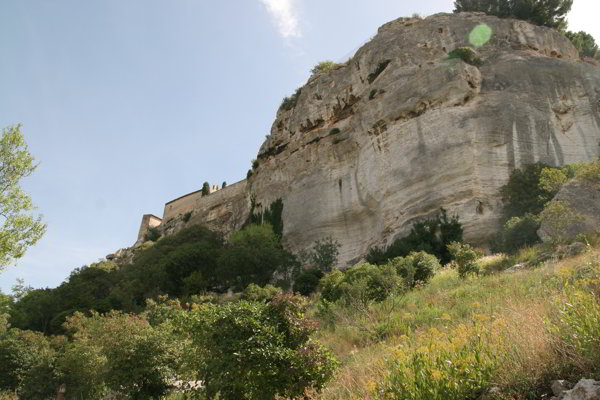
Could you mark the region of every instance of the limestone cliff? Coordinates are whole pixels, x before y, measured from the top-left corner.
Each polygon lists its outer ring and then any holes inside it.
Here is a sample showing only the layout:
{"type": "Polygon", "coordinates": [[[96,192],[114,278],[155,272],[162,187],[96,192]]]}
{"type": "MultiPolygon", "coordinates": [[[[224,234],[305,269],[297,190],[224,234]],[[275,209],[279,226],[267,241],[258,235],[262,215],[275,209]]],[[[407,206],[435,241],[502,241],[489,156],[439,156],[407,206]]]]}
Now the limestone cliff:
{"type": "Polygon", "coordinates": [[[312,76],[297,97],[295,106],[279,109],[270,134],[258,153],[259,167],[248,183],[248,196],[253,195],[259,204],[266,205],[278,198],[283,198],[284,243],[293,250],[305,248],[318,238],[331,236],[341,243],[340,266],[356,263],[372,245],[383,245],[408,231],[415,220],[435,214],[441,206],[460,217],[468,241],[483,244],[497,228],[501,205],[498,190],[506,181],[512,168],[539,160],[554,165],[594,160],[599,154],[600,124],[600,68],[579,60],[577,51],[565,37],[556,31],[515,20],[497,18],[477,13],[458,14],[439,14],[423,19],[399,19],[388,23],[344,65],[330,72],[312,76]],[[486,24],[492,31],[491,39],[477,50],[485,63],[477,68],[458,59],[448,59],[447,53],[460,46],[469,46],[469,33],[479,24],[486,24]]]}
{"type": "Polygon", "coordinates": [[[591,161],[599,156],[600,124],[600,67],[582,61],[570,41],[557,31],[516,20],[498,18],[478,13],[435,14],[427,18],[401,18],[382,26],[375,37],[359,49],[348,62],[331,71],[313,75],[293,99],[278,111],[273,126],[257,157],[259,165],[250,179],[203,197],[198,191],[167,203],[160,228],[164,234],[173,233],[190,224],[202,223],[226,233],[239,228],[249,215],[252,198],[258,211],[280,197],[283,201],[284,243],[292,252],[308,247],[317,239],[330,236],[342,243],[338,268],[357,263],[373,245],[384,245],[405,234],[416,220],[434,215],[441,206],[460,217],[468,241],[483,245],[497,229],[501,210],[499,190],[515,167],[538,161],[554,165],[591,161]],[[484,63],[477,67],[447,56],[452,50],[482,39],[475,27],[492,34],[487,42],[476,49],[484,63]]]}

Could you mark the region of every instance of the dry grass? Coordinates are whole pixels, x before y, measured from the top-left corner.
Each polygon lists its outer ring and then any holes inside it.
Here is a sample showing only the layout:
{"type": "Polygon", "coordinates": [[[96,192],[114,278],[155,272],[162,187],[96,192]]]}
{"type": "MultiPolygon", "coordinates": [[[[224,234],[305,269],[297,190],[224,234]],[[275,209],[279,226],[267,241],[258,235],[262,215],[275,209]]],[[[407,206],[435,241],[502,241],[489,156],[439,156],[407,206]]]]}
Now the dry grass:
{"type": "MultiPolygon", "coordinates": [[[[375,399],[377,385],[386,380],[390,370],[389,360],[394,358],[394,350],[400,342],[405,343],[403,353],[408,357],[422,347],[424,338],[434,331],[438,341],[451,343],[457,327],[466,327],[466,336],[474,334],[473,326],[483,325],[491,337],[489,344],[503,365],[497,366],[489,384],[502,387],[507,393],[524,398],[535,398],[540,395],[540,388],[547,388],[550,379],[561,377],[572,363],[565,359],[567,353],[560,351],[560,337],[548,329],[548,317],[556,311],[557,299],[564,298],[565,282],[587,282],[588,287],[600,289],[600,252],[597,246],[592,246],[589,252],[559,261],[551,259],[538,268],[509,273],[500,273],[464,280],[459,279],[455,271],[444,270],[437,274],[427,286],[414,290],[400,298],[371,306],[365,315],[355,310],[336,309],[335,313],[338,317],[335,329],[322,329],[318,339],[333,350],[343,364],[333,380],[317,398],[322,400],[341,399],[375,399]],[[383,340],[378,340],[378,336],[365,336],[365,334],[384,330],[383,340]],[[591,267],[592,273],[584,272],[591,267]]],[[[531,260],[547,249],[539,247],[523,250],[513,261],[531,260]]],[[[507,257],[502,255],[484,260],[484,265],[504,263],[507,257]]]]}

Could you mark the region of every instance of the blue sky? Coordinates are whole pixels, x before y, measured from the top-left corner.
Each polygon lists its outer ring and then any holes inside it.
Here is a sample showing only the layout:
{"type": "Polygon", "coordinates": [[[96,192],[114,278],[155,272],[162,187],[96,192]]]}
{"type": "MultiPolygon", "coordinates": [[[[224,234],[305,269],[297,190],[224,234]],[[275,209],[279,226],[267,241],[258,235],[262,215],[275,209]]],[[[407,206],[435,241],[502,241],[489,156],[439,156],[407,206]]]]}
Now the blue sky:
{"type": "MultiPolygon", "coordinates": [[[[401,16],[452,11],[452,0],[423,0],[416,2],[373,0],[356,1],[320,0],[0,0],[0,128],[21,122],[31,152],[40,163],[35,173],[23,183],[49,227],[45,237],[16,264],[0,272],[0,289],[6,293],[19,277],[34,287],[53,287],[61,283],[73,269],[95,261],[120,248],[134,243],[143,213],[153,213],[161,217],[164,203],[185,193],[199,189],[204,181],[233,183],[243,178],[271,126],[281,99],[307,80],[311,66],[322,60],[345,61],[386,22],[401,16]]],[[[600,43],[600,31],[594,18],[600,10],[596,0],[576,0],[570,18],[570,29],[589,31],[600,43]]]]}

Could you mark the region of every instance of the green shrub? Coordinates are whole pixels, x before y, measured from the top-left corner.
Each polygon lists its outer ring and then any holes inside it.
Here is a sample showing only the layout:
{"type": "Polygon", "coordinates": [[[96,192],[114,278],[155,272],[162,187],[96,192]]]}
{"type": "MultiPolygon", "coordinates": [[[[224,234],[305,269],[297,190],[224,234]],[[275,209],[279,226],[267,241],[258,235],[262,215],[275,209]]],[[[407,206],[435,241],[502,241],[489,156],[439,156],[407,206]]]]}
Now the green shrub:
{"type": "Polygon", "coordinates": [[[497,369],[499,362],[492,346],[486,345],[490,340],[488,331],[478,326],[470,329],[464,325],[460,325],[448,334],[449,340],[440,335],[435,331],[423,334],[423,338],[417,339],[421,345],[411,353],[403,352],[400,345],[398,351],[388,360],[388,372],[378,386],[379,391],[384,399],[402,400],[406,399],[419,400],[455,400],[474,399],[481,395],[484,389],[490,386],[493,375],[497,369]]]}
{"type": "Polygon", "coordinates": [[[557,339],[553,344],[557,352],[563,356],[569,367],[574,367],[585,373],[599,371],[600,355],[600,310],[600,305],[597,292],[595,297],[593,292],[579,288],[566,287],[564,298],[557,300],[557,312],[545,322],[547,326],[557,339]]]}
{"type": "Polygon", "coordinates": [[[192,215],[192,212],[190,211],[188,212],[187,212],[183,215],[182,219],[184,222],[188,222],[190,219],[192,215]]]}
{"type": "Polygon", "coordinates": [[[319,290],[321,294],[321,298],[329,302],[335,302],[341,297],[342,293],[340,288],[340,284],[344,278],[344,273],[339,270],[335,270],[322,277],[319,283],[319,290]]]}
{"type": "Polygon", "coordinates": [[[288,111],[292,109],[296,106],[297,102],[302,90],[302,88],[297,88],[299,89],[296,89],[295,93],[289,97],[286,97],[283,99],[279,109],[282,110],[288,111]]]}
{"type": "Polygon", "coordinates": [[[340,133],[341,132],[339,128],[333,128],[329,131],[329,135],[335,135],[340,133]]]}
{"type": "Polygon", "coordinates": [[[502,254],[499,254],[480,258],[477,262],[479,269],[484,275],[488,275],[496,273],[501,272],[511,267],[513,264],[512,258],[506,255],[502,254]]]}
{"type": "Polygon", "coordinates": [[[422,251],[420,252],[413,252],[405,257],[397,257],[391,260],[386,264],[394,267],[399,275],[403,277],[404,281],[408,287],[414,287],[418,282],[427,283],[434,275],[436,271],[441,267],[437,257],[422,251]]]}
{"type": "Polygon", "coordinates": [[[583,31],[575,32],[568,31],[564,33],[577,49],[579,51],[580,57],[589,57],[593,58],[598,53],[599,48],[595,41],[593,36],[583,31]]]}
{"type": "Polygon", "coordinates": [[[145,240],[155,242],[161,237],[161,233],[158,227],[150,227],[147,232],[145,236],[145,240]]]}
{"type": "Polygon", "coordinates": [[[378,91],[378,89],[372,89],[369,94],[368,98],[370,99],[368,100],[372,100],[376,95],[378,91]]]}
{"type": "Polygon", "coordinates": [[[565,168],[543,168],[540,175],[539,183],[539,187],[544,190],[550,193],[557,193],[562,186],[573,176],[568,176],[568,170],[565,168]]]}
{"type": "Polygon", "coordinates": [[[553,198],[557,191],[548,191],[540,185],[543,170],[553,168],[543,163],[526,164],[522,169],[517,169],[513,170],[506,185],[501,188],[500,191],[504,205],[503,210],[506,221],[512,217],[520,217],[528,213],[535,215],[539,214],[543,209],[545,204],[553,198]]]}
{"type": "Polygon", "coordinates": [[[259,165],[259,161],[257,159],[253,159],[252,162],[252,169],[254,172],[257,168],[258,170],[259,165]]]}
{"type": "Polygon", "coordinates": [[[412,252],[424,251],[435,256],[444,264],[451,260],[451,256],[447,248],[448,243],[455,241],[459,242],[462,241],[462,235],[463,231],[462,226],[458,220],[458,215],[448,219],[446,211],[442,208],[439,214],[434,218],[414,224],[408,236],[396,239],[386,250],[375,247],[371,248],[367,256],[367,261],[376,264],[384,264],[390,259],[397,257],[403,257],[408,255],[412,252]]]}
{"type": "Polygon", "coordinates": [[[322,298],[328,301],[333,302],[340,300],[347,306],[355,306],[366,307],[371,301],[380,302],[390,295],[398,292],[404,290],[404,283],[402,277],[398,275],[395,267],[391,265],[387,265],[379,266],[365,263],[351,268],[344,273],[338,270],[332,272],[321,279],[320,285],[322,298]]]}
{"type": "Polygon", "coordinates": [[[103,316],[93,312],[88,318],[79,312],[69,319],[66,325],[74,338],[67,346],[58,364],[66,383],[68,398],[72,399],[87,398],[104,398],[101,395],[111,392],[129,399],[157,399],[164,395],[170,387],[171,381],[176,374],[177,360],[181,354],[168,329],[161,326],[155,327],[151,326],[144,316],[124,314],[120,312],[111,312],[103,316]]]}
{"type": "Polygon", "coordinates": [[[581,177],[583,179],[590,181],[596,181],[600,180],[600,161],[595,161],[595,162],[584,164],[579,164],[577,169],[575,173],[577,177],[581,177]]]}
{"type": "Polygon", "coordinates": [[[475,66],[480,66],[483,64],[483,60],[480,57],[475,50],[469,47],[458,47],[448,53],[448,58],[451,59],[459,58],[466,63],[475,66]]]}
{"type": "Polygon", "coordinates": [[[312,269],[305,270],[300,273],[295,280],[293,287],[295,292],[305,296],[307,296],[315,292],[319,285],[320,280],[324,275],[323,271],[317,268],[310,268],[312,269]]]}
{"type": "Polygon", "coordinates": [[[335,265],[336,265],[339,253],[340,243],[331,237],[327,237],[323,239],[319,239],[315,241],[312,248],[305,256],[312,265],[321,271],[326,272],[330,272],[335,265]]]}
{"type": "Polygon", "coordinates": [[[461,278],[465,278],[472,274],[479,274],[479,266],[476,261],[480,256],[477,251],[467,244],[456,242],[448,244],[448,248],[452,255],[458,270],[459,275],[461,278]]]}
{"type": "Polygon", "coordinates": [[[286,272],[295,262],[293,255],[282,248],[279,237],[274,233],[271,225],[265,224],[263,225],[250,225],[239,231],[232,233],[229,239],[229,244],[219,259],[220,270],[219,274],[221,278],[229,286],[242,291],[252,282],[262,286],[269,283],[275,271],[286,272]]]}
{"type": "Polygon", "coordinates": [[[311,74],[326,73],[330,72],[342,66],[341,64],[336,63],[332,61],[324,61],[320,62],[311,69],[311,74]]]}
{"type": "Polygon", "coordinates": [[[554,243],[560,243],[568,239],[568,232],[567,228],[576,223],[581,221],[583,218],[580,214],[574,211],[568,203],[561,201],[550,201],[544,208],[539,217],[541,223],[543,227],[543,232],[549,236],[554,243]]]}
{"type": "Polygon", "coordinates": [[[203,381],[204,387],[201,391],[209,398],[217,398],[225,400],[272,400],[279,396],[292,399],[303,398],[307,389],[320,390],[331,377],[338,363],[329,352],[309,337],[317,328],[305,315],[306,303],[302,297],[289,295],[279,295],[266,304],[246,301],[232,302],[221,305],[203,304],[191,311],[175,310],[177,327],[191,342],[187,365],[197,379],[203,381]]]}
{"type": "Polygon", "coordinates": [[[210,194],[210,184],[208,182],[204,182],[202,187],[201,192],[202,196],[206,196],[210,194]]]}
{"type": "Polygon", "coordinates": [[[387,265],[381,266],[367,264],[363,264],[346,270],[344,279],[340,285],[342,293],[341,300],[347,305],[355,305],[359,304],[366,306],[370,301],[380,302],[386,299],[387,297],[400,291],[404,288],[403,280],[397,273],[395,267],[387,265]]]}
{"type": "Polygon", "coordinates": [[[267,207],[263,208],[261,212],[255,212],[256,203],[254,199],[251,200],[251,208],[248,219],[244,224],[245,227],[251,224],[259,225],[266,224],[271,225],[273,230],[281,240],[283,233],[283,221],[282,216],[284,204],[281,198],[278,198],[267,207]]]}
{"type": "Polygon", "coordinates": [[[268,284],[263,287],[261,287],[251,282],[242,293],[241,297],[242,299],[250,301],[267,302],[271,300],[276,296],[281,294],[282,290],[272,285],[268,284]]]}
{"type": "Polygon", "coordinates": [[[247,174],[246,179],[250,179],[252,177],[253,173],[252,169],[249,169],[247,172],[247,174]]]}
{"type": "Polygon", "coordinates": [[[50,340],[40,333],[20,330],[14,328],[5,332],[0,338],[0,391],[8,391],[17,392],[20,399],[29,400],[48,398],[55,393],[60,383],[58,373],[54,368],[56,356],[56,351],[51,345],[50,340]]]}
{"type": "Polygon", "coordinates": [[[530,246],[540,241],[537,232],[540,225],[539,218],[527,212],[523,217],[512,217],[505,223],[496,244],[496,250],[512,253],[523,247],[530,246]]]}

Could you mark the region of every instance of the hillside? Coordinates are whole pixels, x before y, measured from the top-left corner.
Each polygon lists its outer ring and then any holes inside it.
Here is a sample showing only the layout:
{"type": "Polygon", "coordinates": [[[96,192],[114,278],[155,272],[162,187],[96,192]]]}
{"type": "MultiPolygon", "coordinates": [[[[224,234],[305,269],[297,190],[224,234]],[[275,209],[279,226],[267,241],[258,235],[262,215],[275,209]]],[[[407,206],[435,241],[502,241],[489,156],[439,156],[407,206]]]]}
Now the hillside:
{"type": "Polygon", "coordinates": [[[446,269],[435,276],[429,284],[401,296],[393,297],[365,308],[335,306],[325,312],[316,309],[324,328],[318,336],[342,360],[343,365],[319,399],[473,399],[493,387],[499,388],[496,399],[539,399],[551,395],[551,380],[566,379],[574,383],[582,377],[599,379],[600,313],[598,285],[600,281],[600,248],[596,245],[580,255],[570,256],[559,250],[552,251],[550,259],[540,263],[540,256],[551,249],[541,246],[521,250],[516,256],[507,260],[501,256],[489,257],[479,260],[484,275],[474,279],[462,280],[455,271],[446,269]],[[496,272],[499,265],[505,272],[496,272]]]}

